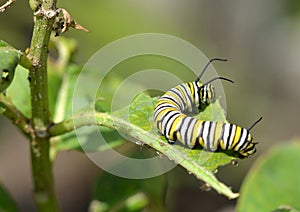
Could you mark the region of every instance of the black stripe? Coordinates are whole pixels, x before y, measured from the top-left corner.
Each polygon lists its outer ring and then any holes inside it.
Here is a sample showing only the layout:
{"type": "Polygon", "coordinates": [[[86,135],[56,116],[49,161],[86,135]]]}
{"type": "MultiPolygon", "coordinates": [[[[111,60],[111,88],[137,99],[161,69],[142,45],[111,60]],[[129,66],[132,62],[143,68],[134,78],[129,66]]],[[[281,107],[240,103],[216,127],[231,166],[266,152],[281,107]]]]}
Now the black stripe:
{"type": "MultiPolygon", "coordinates": [[[[241,132],[238,140],[236,144],[234,144],[234,147],[233,145],[232,149],[236,149],[235,148],[241,141],[242,136],[243,128],[239,127],[241,128],[241,132]]],[[[236,126],[236,130],[237,132],[237,128],[240,126],[236,126]]]]}
{"type": "Polygon", "coordinates": [[[209,121],[209,126],[206,140],[208,143],[206,145],[208,150],[211,151],[210,144],[209,146],[210,142],[210,138],[212,123],[212,121],[209,121]]]}
{"type": "Polygon", "coordinates": [[[201,110],[202,96],[200,91],[202,90],[200,88],[201,86],[199,82],[195,82],[195,85],[197,89],[198,90],[194,89],[196,90],[195,95],[197,95],[199,100],[198,105],[196,105],[196,106],[199,112],[201,110]]]}
{"type": "Polygon", "coordinates": [[[190,94],[191,94],[191,90],[189,86],[188,87],[188,83],[184,84],[181,85],[182,89],[186,92],[183,92],[187,95],[185,95],[186,97],[190,102],[191,103],[186,105],[188,106],[192,106],[191,107],[187,107],[187,109],[189,108],[193,109],[193,102],[194,102],[190,94]]]}
{"type": "MultiPolygon", "coordinates": [[[[181,102],[177,102],[176,99],[174,99],[170,97],[166,97],[168,96],[162,98],[172,101],[174,103],[174,107],[176,104],[180,110],[180,112],[183,112],[183,109],[180,103],[181,102]]],[[[163,104],[169,104],[167,103],[163,102],[165,103],[160,103],[163,104]]],[[[159,106],[158,104],[157,109],[159,106]]],[[[167,107],[166,105],[165,107],[167,107]]],[[[170,105],[169,107],[171,107],[170,105]]]]}
{"type": "Polygon", "coordinates": [[[233,124],[230,124],[228,137],[227,140],[226,146],[225,150],[228,150],[230,146],[229,145],[232,132],[233,128],[233,124]]]}
{"type": "MultiPolygon", "coordinates": [[[[191,128],[191,139],[193,139],[194,135],[195,132],[194,132],[196,124],[200,121],[196,119],[196,120],[191,128]]],[[[196,140],[193,146],[194,147],[197,142],[198,136],[196,136],[196,140]]],[[[193,120],[195,120],[194,118],[193,120]]]]}
{"type": "Polygon", "coordinates": [[[167,108],[172,109],[177,109],[168,105],[161,105],[163,104],[159,105],[155,108],[154,113],[154,118],[156,119],[158,115],[158,114],[162,112],[162,110],[169,109],[167,108]]]}
{"type": "MultiPolygon", "coordinates": [[[[164,135],[167,136],[168,135],[166,131],[167,125],[169,118],[164,126],[163,124],[162,126],[162,130],[164,135]]],[[[163,113],[161,120],[160,118],[161,122],[162,123],[167,116],[167,115],[173,111],[170,110],[168,111],[164,114],[163,113]]]]}
{"type": "Polygon", "coordinates": [[[217,142],[215,146],[218,148],[219,143],[219,139],[216,139],[215,135],[216,136],[217,123],[215,122],[211,122],[214,124],[213,137],[213,141],[212,141],[214,146],[215,143],[213,142],[217,142]]]}
{"type": "Polygon", "coordinates": [[[221,139],[223,143],[225,142],[224,139],[225,123],[222,124],[222,125],[221,134],[220,132],[220,137],[218,139],[218,144],[219,142],[218,147],[220,147],[221,139]]]}
{"type": "Polygon", "coordinates": [[[188,101],[189,101],[189,97],[188,93],[186,93],[185,85],[184,84],[180,84],[182,85],[179,85],[178,89],[180,92],[181,96],[183,100],[184,107],[184,111],[189,111],[189,107],[190,109],[189,105],[190,105],[188,101]]]}
{"type": "Polygon", "coordinates": [[[202,138],[203,134],[204,125],[205,121],[198,120],[202,123],[201,124],[200,129],[197,130],[201,131],[197,134],[199,134],[196,139],[196,143],[197,141],[201,146],[200,142],[200,138],[202,138]]]}
{"type": "Polygon", "coordinates": [[[194,92],[193,101],[194,99],[193,103],[192,112],[195,113],[199,113],[199,107],[201,99],[200,98],[198,94],[198,89],[197,82],[192,82],[191,84],[193,87],[194,92]],[[198,99],[198,102],[195,100],[198,99]]]}
{"type": "MultiPolygon", "coordinates": [[[[176,137],[177,130],[174,130],[174,133],[171,135],[171,130],[173,127],[174,121],[179,117],[176,117],[170,125],[170,127],[168,131],[168,135],[169,133],[171,137],[172,136],[176,142],[177,139],[177,135],[176,137]]],[[[174,116],[170,117],[169,121],[167,122],[166,127],[167,129],[167,126],[170,120],[170,119],[174,116]]],[[[180,116],[180,113],[176,114],[174,115],[180,116]]],[[[167,130],[166,128],[165,130],[167,130]]]]}
{"type": "MultiPolygon", "coordinates": [[[[189,117],[190,119],[187,125],[187,129],[185,129],[184,136],[184,141],[187,146],[188,144],[188,133],[190,129],[190,126],[193,120],[193,118],[189,117]]],[[[185,118],[187,118],[186,116],[185,118]]]]}
{"type": "MultiPolygon", "coordinates": [[[[167,129],[166,129],[169,122],[171,118],[175,116],[181,114],[177,111],[170,110],[166,112],[161,119],[162,123],[166,117],[167,119],[168,114],[172,112],[173,112],[175,113],[171,115],[168,119],[169,120],[166,120],[165,126],[162,126],[163,129],[162,130],[164,131],[164,135],[169,135],[165,133],[167,133],[167,129]]],[[[171,130],[171,127],[170,128],[171,130]]]]}
{"type": "Polygon", "coordinates": [[[180,90],[178,94],[178,90],[180,89],[176,88],[174,88],[170,90],[170,92],[177,96],[180,100],[181,101],[180,104],[182,104],[184,107],[182,111],[186,110],[185,109],[185,105],[186,105],[183,98],[182,97],[180,92],[180,90]]]}
{"type": "MultiPolygon", "coordinates": [[[[243,145],[240,146],[238,150],[239,151],[244,150],[248,145],[248,139],[247,141],[249,133],[247,129],[246,131],[246,134],[245,139],[243,145]]],[[[242,127],[243,131],[244,131],[244,130],[242,127]]]]}

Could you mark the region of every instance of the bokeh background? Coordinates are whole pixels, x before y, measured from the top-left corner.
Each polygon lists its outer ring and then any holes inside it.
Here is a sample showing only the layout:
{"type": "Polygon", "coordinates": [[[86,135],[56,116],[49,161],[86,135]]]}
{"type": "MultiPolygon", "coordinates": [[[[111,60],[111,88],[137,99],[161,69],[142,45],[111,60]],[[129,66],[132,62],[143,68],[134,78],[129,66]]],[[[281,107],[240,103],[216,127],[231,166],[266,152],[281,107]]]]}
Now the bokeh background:
{"type": "MultiPolygon", "coordinates": [[[[234,85],[224,83],[224,88],[227,100],[227,114],[228,120],[246,127],[251,125],[258,117],[263,116],[263,121],[253,129],[253,134],[259,142],[257,154],[246,160],[240,160],[238,167],[228,166],[220,168],[217,177],[238,191],[244,177],[257,157],[278,143],[287,141],[299,136],[300,82],[300,62],[299,58],[300,46],[300,2],[295,0],[285,1],[274,0],[254,1],[190,1],[168,0],[162,1],[156,0],[148,1],[128,0],[120,1],[83,1],[75,0],[71,1],[59,0],[58,7],[66,8],[77,22],[89,29],[89,33],[74,30],[70,30],[64,36],[75,38],[78,43],[78,49],[74,57],[74,61],[83,65],[94,53],[106,44],[122,37],[138,33],[152,32],[169,34],[184,39],[199,48],[208,58],[217,57],[226,57],[229,61],[225,63],[218,63],[214,65],[219,74],[235,81],[234,85]]],[[[35,211],[30,172],[29,150],[28,143],[6,118],[0,116],[0,181],[14,197],[22,211],[35,211]]],[[[73,151],[60,153],[54,165],[57,193],[63,211],[85,211],[91,198],[92,186],[101,170],[88,160],[84,154],[73,151]]],[[[190,211],[232,211],[236,201],[228,200],[212,191],[205,192],[200,189],[200,183],[182,169],[178,168],[169,173],[167,178],[172,178],[176,175],[176,180],[170,179],[167,188],[167,206],[172,211],[179,211],[183,209],[190,211]]],[[[29,46],[33,24],[32,14],[27,1],[17,1],[13,6],[0,16],[0,39],[4,40],[17,48],[24,50],[29,46]]],[[[186,73],[182,72],[183,78],[186,73]]]]}

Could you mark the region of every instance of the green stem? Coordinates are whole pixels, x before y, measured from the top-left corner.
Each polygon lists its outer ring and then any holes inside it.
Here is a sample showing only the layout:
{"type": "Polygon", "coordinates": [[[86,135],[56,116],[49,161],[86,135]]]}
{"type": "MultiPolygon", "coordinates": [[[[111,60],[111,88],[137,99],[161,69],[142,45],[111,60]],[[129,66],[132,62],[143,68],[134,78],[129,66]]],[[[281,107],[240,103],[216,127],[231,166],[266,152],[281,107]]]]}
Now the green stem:
{"type": "Polygon", "coordinates": [[[20,111],[16,108],[16,107],[11,101],[11,99],[3,94],[0,94],[0,104],[4,109],[5,107],[4,115],[12,121],[23,133],[26,137],[28,137],[32,136],[33,130],[31,127],[29,119],[20,111]]]}
{"type": "Polygon", "coordinates": [[[36,11],[34,28],[31,43],[29,57],[32,62],[32,66],[30,69],[30,73],[31,105],[31,114],[32,112],[31,122],[34,132],[34,136],[31,137],[31,162],[35,196],[35,200],[39,211],[59,211],[54,189],[54,183],[52,171],[52,164],[49,157],[49,150],[50,146],[48,132],[47,130],[50,123],[49,116],[48,93],[47,65],[48,45],[55,16],[50,14],[55,14],[54,9],[55,11],[56,0],[40,1],[41,6],[38,11],[36,11]]]}

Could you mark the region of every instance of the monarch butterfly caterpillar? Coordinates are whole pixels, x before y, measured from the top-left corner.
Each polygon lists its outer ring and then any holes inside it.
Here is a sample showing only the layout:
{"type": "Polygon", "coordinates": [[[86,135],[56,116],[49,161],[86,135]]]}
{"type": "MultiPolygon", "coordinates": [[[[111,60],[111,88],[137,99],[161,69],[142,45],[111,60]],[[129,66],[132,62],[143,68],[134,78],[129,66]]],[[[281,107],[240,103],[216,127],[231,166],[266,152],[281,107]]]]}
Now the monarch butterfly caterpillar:
{"type": "Polygon", "coordinates": [[[155,106],[154,113],[154,122],[160,133],[165,136],[165,137],[171,145],[177,140],[191,148],[192,148],[198,143],[205,149],[209,151],[215,151],[219,149],[226,150],[232,150],[238,153],[239,157],[243,158],[253,154],[256,152],[255,146],[257,143],[253,141],[250,131],[262,118],[253,123],[251,127],[247,129],[234,124],[210,121],[205,121],[194,118],[187,115],[184,113],[192,113],[199,112],[201,105],[208,105],[215,100],[215,92],[211,82],[218,79],[227,80],[225,81],[233,82],[233,81],[223,77],[216,77],[204,83],[200,81],[201,76],[203,75],[209,65],[215,60],[224,61],[227,59],[213,58],[205,66],[199,76],[195,81],[181,84],[171,89],[159,98],[155,106]]]}

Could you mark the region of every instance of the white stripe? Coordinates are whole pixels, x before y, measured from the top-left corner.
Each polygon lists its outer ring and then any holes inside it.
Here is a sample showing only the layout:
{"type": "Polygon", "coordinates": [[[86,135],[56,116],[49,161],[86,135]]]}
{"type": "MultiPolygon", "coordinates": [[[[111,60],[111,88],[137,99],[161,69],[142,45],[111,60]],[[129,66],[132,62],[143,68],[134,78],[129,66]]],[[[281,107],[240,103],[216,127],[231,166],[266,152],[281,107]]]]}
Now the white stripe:
{"type": "Polygon", "coordinates": [[[213,152],[214,151],[217,149],[217,146],[215,146],[214,139],[215,132],[216,122],[210,122],[212,123],[211,126],[209,140],[210,148],[213,152]]]}
{"type": "Polygon", "coordinates": [[[235,149],[238,151],[244,150],[239,148],[242,148],[244,146],[247,140],[246,139],[247,134],[247,130],[243,128],[242,129],[242,133],[241,138],[239,144],[238,143],[235,149]]]}
{"type": "Polygon", "coordinates": [[[185,142],[188,146],[193,147],[191,146],[192,138],[192,128],[196,121],[196,119],[191,117],[186,117],[184,122],[180,130],[180,132],[182,137],[182,141],[185,145],[185,142]],[[185,133],[187,136],[187,140],[185,140],[185,133]],[[190,121],[191,121],[192,121],[191,124],[190,121]],[[189,126],[189,122],[190,124],[189,126]]]}
{"type": "Polygon", "coordinates": [[[195,103],[198,108],[200,104],[200,101],[199,103],[200,100],[199,99],[198,86],[197,87],[198,82],[193,82],[194,93],[195,103]]]}
{"type": "Polygon", "coordinates": [[[230,124],[226,123],[224,128],[223,137],[224,145],[226,148],[229,138],[228,139],[229,136],[229,132],[230,124]]]}
{"type": "Polygon", "coordinates": [[[193,112],[193,97],[190,89],[188,85],[186,84],[182,84],[182,89],[184,92],[185,98],[188,102],[186,104],[186,110],[189,112],[193,112]]]}
{"type": "Polygon", "coordinates": [[[232,125],[232,127],[231,134],[229,140],[228,147],[230,150],[233,142],[233,140],[235,135],[236,125],[232,125]]]}
{"type": "Polygon", "coordinates": [[[167,116],[163,118],[162,123],[162,127],[163,129],[161,130],[165,131],[166,129],[167,133],[169,131],[171,126],[172,126],[172,124],[175,119],[175,118],[179,116],[179,113],[178,115],[174,115],[179,112],[175,111],[171,111],[167,116]]]}
{"type": "Polygon", "coordinates": [[[203,127],[203,131],[202,136],[204,143],[204,148],[207,149],[208,149],[207,146],[208,146],[208,142],[207,138],[209,133],[209,121],[205,121],[203,127]]]}

